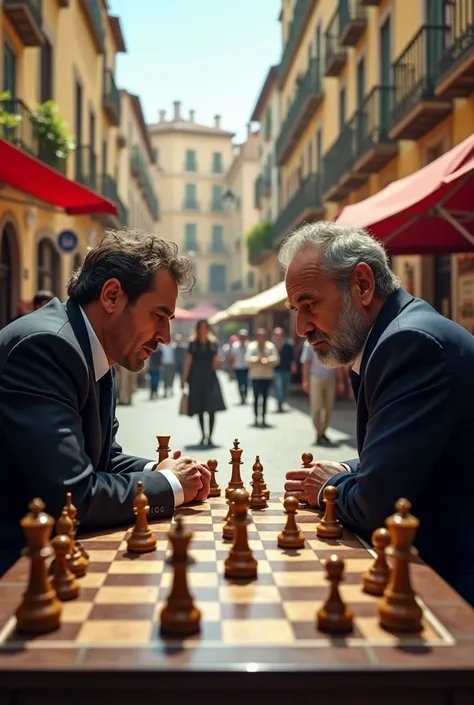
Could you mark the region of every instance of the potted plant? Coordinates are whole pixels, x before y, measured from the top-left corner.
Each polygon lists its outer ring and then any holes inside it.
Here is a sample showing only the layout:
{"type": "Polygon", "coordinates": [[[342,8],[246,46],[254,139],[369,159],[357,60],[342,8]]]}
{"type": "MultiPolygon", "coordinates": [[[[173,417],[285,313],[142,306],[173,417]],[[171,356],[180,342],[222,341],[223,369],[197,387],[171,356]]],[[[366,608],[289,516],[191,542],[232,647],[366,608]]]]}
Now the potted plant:
{"type": "Polygon", "coordinates": [[[68,132],[66,123],[59,114],[57,105],[53,100],[48,100],[37,107],[32,113],[32,123],[34,134],[38,141],[38,157],[46,163],[59,171],[64,172],[68,154],[75,148],[74,142],[72,137],[68,132]]]}

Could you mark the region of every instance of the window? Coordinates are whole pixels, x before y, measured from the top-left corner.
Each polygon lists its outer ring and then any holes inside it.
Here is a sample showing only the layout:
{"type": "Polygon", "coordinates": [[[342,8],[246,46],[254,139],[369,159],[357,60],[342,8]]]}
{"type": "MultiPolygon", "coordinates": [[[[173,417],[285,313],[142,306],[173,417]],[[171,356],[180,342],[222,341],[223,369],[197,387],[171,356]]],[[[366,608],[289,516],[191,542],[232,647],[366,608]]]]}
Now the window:
{"type": "Polygon", "coordinates": [[[213,154],[212,165],[212,172],[215,173],[222,173],[223,169],[222,162],[222,154],[219,152],[214,152],[213,154]]]}
{"type": "Polygon", "coordinates": [[[224,252],[223,231],[223,227],[220,225],[212,225],[212,239],[211,248],[213,252],[224,252]]]}
{"type": "Polygon", "coordinates": [[[272,117],[271,108],[267,107],[265,115],[265,119],[264,134],[265,140],[269,140],[271,138],[272,132],[272,117]]]}
{"type": "Polygon", "coordinates": [[[194,150],[186,150],[186,154],[185,169],[188,172],[196,172],[197,170],[196,153],[194,150]]]}
{"type": "Polygon", "coordinates": [[[226,266],[222,264],[211,264],[209,270],[209,288],[211,292],[222,292],[226,291],[226,266]]]}
{"type": "Polygon", "coordinates": [[[391,29],[390,18],[388,18],[381,28],[380,33],[380,62],[381,102],[380,107],[381,113],[380,117],[381,121],[381,126],[384,130],[388,130],[390,119],[390,95],[389,86],[391,86],[392,80],[391,57],[391,29]]]}
{"type": "Polygon", "coordinates": [[[58,295],[59,285],[58,287],[59,277],[59,272],[60,264],[59,255],[53,244],[49,239],[44,238],[38,243],[37,254],[37,286],[38,290],[42,289],[46,289],[58,295]]]}
{"type": "Polygon", "coordinates": [[[247,285],[248,289],[253,289],[255,285],[255,275],[254,271],[250,270],[247,273],[247,285]]]}
{"type": "Polygon", "coordinates": [[[346,92],[345,87],[341,87],[339,94],[339,132],[342,132],[345,124],[346,118],[346,92]]]}
{"type": "Polygon", "coordinates": [[[155,147],[152,151],[153,158],[153,162],[157,164],[159,163],[159,149],[155,147]]]}
{"type": "Polygon", "coordinates": [[[13,100],[16,96],[16,80],[17,68],[16,57],[9,45],[4,40],[3,51],[3,91],[8,92],[13,100]]]}
{"type": "Polygon", "coordinates": [[[53,51],[51,45],[44,36],[44,43],[40,50],[40,102],[44,102],[53,98],[53,51]]]}
{"type": "Polygon", "coordinates": [[[198,207],[196,193],[196,184],[186,184],[185,187],[185,206],[184,204],[185,209],[197,209],[198,207]]]}
{"type": "Polygon", "coordinates": [[[185,226],[185,241],[184,246],[185,250],[190,251],[197,251],[197,225],[194,223],[186,223],[185,226]]]}
{"type": "Polygon", "coordinates": [[[211,207],[213,211],[223,211],[222,194],[222,187],[218,185],[213,185],[212,190],[212,202],[211,207]]]}

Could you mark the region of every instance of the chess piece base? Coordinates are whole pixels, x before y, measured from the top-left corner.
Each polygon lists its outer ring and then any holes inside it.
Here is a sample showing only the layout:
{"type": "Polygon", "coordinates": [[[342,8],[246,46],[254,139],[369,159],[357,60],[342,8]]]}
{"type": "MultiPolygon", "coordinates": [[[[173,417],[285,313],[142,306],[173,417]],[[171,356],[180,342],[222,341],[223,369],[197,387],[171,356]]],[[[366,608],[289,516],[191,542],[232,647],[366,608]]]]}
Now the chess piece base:
{"type": "Polygon", "coordinates": [[[277,545],[281,548],[286,548],[293,549],[304,548],[305,544],[305,539],[301,532],[289,535],[282,532],[278,535],[277,545]]]}
{"type": "Polygon", "coordinates": [[[157,540],[150,530],[142,532],[133,532],[127,543],[127,551],[134,553],[145,553],[153,551],[156,549],[157,540]]]}
{"type": "Polygon", "coordinates": [[[74,599],[78,597],[80,588],[74,577],[71,579],[67,579],[59,583],[53,580],[52,585],[56,593],[58,598],[61,602],[65,601],[69,601],[74,599]]]}
{"type": "Polygon", "coordinates": [[[225,577],[232,578],[257,578],[257,562],[253,557],[251,552],[242,554],[236,555],[230,555],[225,562],[225,577]]]}
{"type": "Polygon", "coordinates": [[[344,614],[338,614],[328,613],[323,606],[317,613],[317,628],[321,631],[333,634],[346,634],[353,631],[353,614],[351,610],[347,609],[345,610],[344,614]]]}
{"type": "Polygon", "coordinates": [[[381,627],[390,632],[404,632],[417,633],[421,632],[423,628],[422,621],[422,611],[414,598],[387,590],[384,597],[378,606],[379,622],[381,627]]]}
{"type": "Polygon", "coordinates": [[[69,566],[70,569],[76,578],[85,577],[88,565],[88,562],[80,552],[75,552],[72,557],[69,566]]]}
{"type": "Polygon", "coordinates": [[[55,591],[52,589],[40,596],[29,597],[25,595],[22,603],[18,608],[15,615],[17,620],[16,627],[16,631],[20,633],[37,634],[45,634],[54,631],[59,628],[62,610],[62,606],[56,595],[55,591]]]}
{"type": "Polygon", "coordinates": [[[387,578],[382,575],[378,576],[368,572],[363,575],[363,588],[365,592],[371,595],[381,597],[383,594],[388,582],[387,578]]]}
{"type": "Polygon", "coordinates": [[[269,500],[270,496],[270,490],[268,489],[264,489],[262,492],[263,495],[267,501],[269,500]]]}
{"type": "Polygon", "coordinates": [[[184,607],[178,610],[165,607],[162,611],[160,616],[161,626],[161,632],[163,635],[184,637],[193,635],[200,632],[201,611],[193,605],[189,607],[184,607]]]}
{"type": "Polygon", "coordinates": [[[221,495],[221,488],[219,487],[211,487],[209,493],[208,497],[220,497],[221,495]]]}
{"type": "Polygon", "coordinates": [[[234,536],[234,528],[232,524],[228,523],[228,524],[224,525],[222,535],[223,539],[229,541],[233,540],[234,536]]]}
{"type": "Polygon", "coordinates": [[[250,502],[249,506],[252,510],[256,509],[260,509],[267,508],[268,506],[267,500],[265,498],[262,493],[262,498],[254,499],[250,498],[250,502]]]}
{"type": "Polygon", "coordinates": [[[338,524],[328,524],[324,522],[320,522],[316,527],[316,532],[318,537],[329,538],[341,538],[343,533],[343,529],[342,525],[338,524]]]}

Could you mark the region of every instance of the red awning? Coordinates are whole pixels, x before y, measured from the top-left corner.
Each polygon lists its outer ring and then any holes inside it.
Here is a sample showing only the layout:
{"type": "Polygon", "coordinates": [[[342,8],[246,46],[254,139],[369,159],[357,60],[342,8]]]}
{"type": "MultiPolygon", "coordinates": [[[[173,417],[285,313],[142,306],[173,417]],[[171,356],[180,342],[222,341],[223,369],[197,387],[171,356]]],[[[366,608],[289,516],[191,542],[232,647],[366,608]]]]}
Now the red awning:
{"type": "Polygon", "coordinates": [[[27,193],[45,202],[62,209],[69,214],[92,214],[105,213],[118,215],[116,204],[91,190],[67,178],[41,161],[4,140],[0,138],[0,181],[22,192],[27,193]]]}
{"type": "Polygon", "coordinates": [[[474,251],[474,134],[461,143],[434,161],[418,171],[389,185],[375,195],[355,204],[345,207],[336,219],[340,224],[351,224],[363,226],[384,243],[391,255],[415,254],[443,254],[474,251]]]}
{"type": "Polygon", "coordinates": [[[177,307],[175,309],[175,316],[174,320],[177,321],[188,321],[195,320],[195,318],[193,314],[189,311],[188,310],[177,307]]]}

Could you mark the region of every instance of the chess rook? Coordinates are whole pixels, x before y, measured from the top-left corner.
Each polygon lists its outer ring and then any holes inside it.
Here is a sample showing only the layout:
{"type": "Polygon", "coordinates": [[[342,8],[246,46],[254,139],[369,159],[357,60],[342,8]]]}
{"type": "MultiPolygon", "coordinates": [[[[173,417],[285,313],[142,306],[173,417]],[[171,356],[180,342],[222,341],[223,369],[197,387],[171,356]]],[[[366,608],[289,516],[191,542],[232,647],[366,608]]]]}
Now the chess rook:
{"type": "Polygon", "coordinates": [[[158,446],[156,450],[158,458],[158,464],[169,457],[170,450],[169,443],[171,436],[156,436],[158,444],[158,446]]]}
{"type": "Polygon", "coordinates": [[[321,522],[317,524],[316,531],[318,537],[330,539],[341,538],[343,533],[343,527],[338,521],[336,515],[337,488],[329,485],[323,489],[323,499],[325,506],[325,512],[321,522]]]}
{"type": "Polygon", "coordinates": [[[221,494],[221,490],[216,480],[215,473],[216,475],[218,463],[216,459],[208,459],[207,466],[211,474],[209,497],[219,497],[221,494]]]}
{"type": "Polygon", "coordinates": [[[391,571],[386,558],[386,550],[390,543],[390,534],[386,528],[377,528],[372,535],[372,543],[377,555],[375,561],[369,569],[363,576],[363,590],[369,594],[376,596],[382,596],[385,589],[388,583],[391,571]]]}
{"type": "Polygon", "coordinates": [[[391,542],[392,550],[391,556],[393,563],[390,579],[378,607],[380,625],[388,631],[403,632],[420,632],[422,628],[422,611],[415,598],[410,579],[410,562],[417,554],[412,546],[420,521],[410,513],[412,503],[403,498],[398,500],[395,507],[397,512],[386,520],[391,542]]]}
{"type": "Polygon", "coordinates": [[[129,552],[138,553],[146,553],[155,550],[157,541],[148,524],[147,516],[150,510],[147,497],[143,491],[143,483],[138,480],[137,487],[137,493],[134,499],[134,513],[136,517],[136,521],[131,534],[127,542],[127,548],[129,552]]]}
{"type": "Polygon", "coordinates": [[[167,534],[172,546],[172,556],[168,561],[173,567],[173,584],[165,606],[160,614],[161,630],[163,635],[183,637],[190,636],[200,631],[201,612],[194,604],[193,598],[188,588],[187,575],[187,566],[194,561],[188,556],[188,547],[192,537],[192,533],[184,528],[182,518],[178,515],[174,529],[167,534]]]}
{"type": "Polygon", "coordinates": [[[325,563],[325,567],[327,574],[327,578],[330,583],[330,592],[328,598],[324,604],[317,612],[317,628],[322,631],[333,634],[343,634],[350,633],[353,629],[353,612],[344,603],[340,595],[339,586],[343,579],[344,561],[336,555],[332,555],[325,563]]]}
{"type": "Polygon", "coordinates": [[[248,515],[249,505],[249,495],[247,491],[243,489],[238,489],[233,491],[231,500],[232,508],[232,512],[231,521],[234,527],[234,533],[233,544],[230,550],[229,555],[225,562],[225,577],[230,578],[242,578],[249,579],[257,577],[257,563],[249,546],[248,539],[248,526],[252,520],[248,515]]]}
{"type": "Polygon", "coordinates": [[[29,505],[29,512],[20,522],[25,538],[27,547],[24,551],[24,555],[28,556],[30,563],[29,581],[21,602],[16,611],[16,630],[21,633],[38,634],[48,633],[57,629],[60,625],[62,606],[48,576],[46,562],[52,551],[49,542],[54,522],[53,518],[44,512],[45,506],[41,499],[36,498],[29,505]]]}
{"type": "Polygon", "coordinates": [[[239,443],[238,439],[234,439],[233,447],[230,451],[231,455],[231,459],[230,463],[232,467],[231,477],[226,492],[226,496],[228,497],[231,490],[244,488],[244,484],[241,477],[240,471],[240,467],[242,464],[241,457],[243,450],[239,447],[239,443]]]}
{"type": "Polygon", "coordinates": [[[256,456],[256,460],[253,466],[252,481],[252,492],[250,498],[250,509],[255,510],[266,508],[268,504],[263,492],[262,484],[263,478],[262,466],[260,462],[259,456],[256,456]]]}
{"type": "Polygon", "coordinates": [[[284,499],[284,507],[287,518],[286,523],[282,531],[278,536],[277,543],[280,548],[296,549],[305,547],[305,538],[296,522],[296,516],[299,503],[297,498],[289,496],[284,499]]]}

